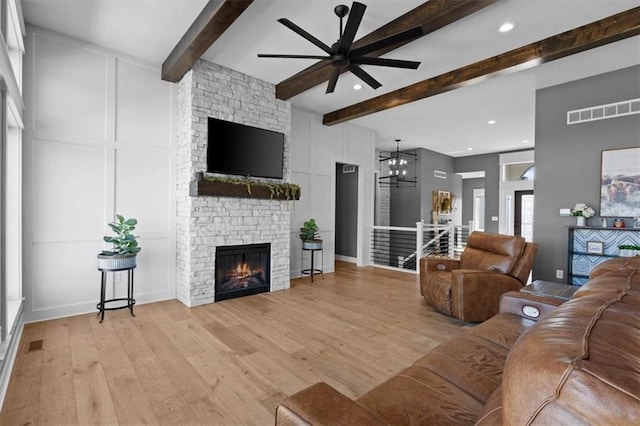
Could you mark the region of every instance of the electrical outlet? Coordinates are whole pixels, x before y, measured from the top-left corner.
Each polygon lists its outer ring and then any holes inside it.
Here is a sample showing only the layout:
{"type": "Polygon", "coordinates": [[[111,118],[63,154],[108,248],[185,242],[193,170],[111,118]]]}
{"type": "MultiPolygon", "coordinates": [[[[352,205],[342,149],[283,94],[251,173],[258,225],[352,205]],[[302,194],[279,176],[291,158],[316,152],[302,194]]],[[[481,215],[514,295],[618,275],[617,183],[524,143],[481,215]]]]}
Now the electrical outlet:
{"type": "Polygon", "coordinates": [[[564,271],[560,269],[556,270],[556,279],[564,279],[564,271]]]}

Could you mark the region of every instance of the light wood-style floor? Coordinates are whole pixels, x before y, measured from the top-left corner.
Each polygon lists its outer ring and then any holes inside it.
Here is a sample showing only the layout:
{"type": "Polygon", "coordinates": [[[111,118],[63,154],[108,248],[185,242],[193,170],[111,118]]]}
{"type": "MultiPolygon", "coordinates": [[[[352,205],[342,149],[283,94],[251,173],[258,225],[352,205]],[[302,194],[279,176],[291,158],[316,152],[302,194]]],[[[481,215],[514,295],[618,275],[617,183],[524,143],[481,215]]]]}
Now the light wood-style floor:
{"type": "Polygon", "coordinates": [[[95,313],[26,325],[0,417],[0,423],[8,425],[41,424],[72,425],[108,424],[235,425],[272,425],[274,420],[275,405],[284,398],[318,381],[326,381],[353,399],[412,363],[441,342],[461,332],[464,323],[438,314],[425,304],[419,293],[417,276],[373,267],[358,268],[350,264],[338,262],[336,272],[310,281],[308,277],[292,280],[290,290],[240,298],[194,308],[187,308],[176,300],[136,306],[134,319],[126,310],[108,312],[101,325],[95,313]],[[30,344],[42,339],[42,348],[29,351],[30,344]]]}

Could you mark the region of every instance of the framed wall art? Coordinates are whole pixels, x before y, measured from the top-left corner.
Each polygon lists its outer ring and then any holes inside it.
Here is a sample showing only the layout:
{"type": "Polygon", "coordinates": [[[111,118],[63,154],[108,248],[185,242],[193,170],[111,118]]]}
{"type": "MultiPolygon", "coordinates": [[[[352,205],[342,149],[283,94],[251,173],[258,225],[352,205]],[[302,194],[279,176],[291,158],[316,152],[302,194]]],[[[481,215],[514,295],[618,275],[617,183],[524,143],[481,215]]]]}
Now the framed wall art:
{"type": "Polygon", "coordinates": [[[633,217],[640,216],[640,147],[622,149],[608,150],[602,150],[601,173],[600,217],[633,217]]]}
{"type": "Polygon", "coordinates": [[[587,253],[592,254],[598,254],[602,255],[604,252],[604,243],[600,241],[588,241],[586,246],[587,252],[587,253]]]}

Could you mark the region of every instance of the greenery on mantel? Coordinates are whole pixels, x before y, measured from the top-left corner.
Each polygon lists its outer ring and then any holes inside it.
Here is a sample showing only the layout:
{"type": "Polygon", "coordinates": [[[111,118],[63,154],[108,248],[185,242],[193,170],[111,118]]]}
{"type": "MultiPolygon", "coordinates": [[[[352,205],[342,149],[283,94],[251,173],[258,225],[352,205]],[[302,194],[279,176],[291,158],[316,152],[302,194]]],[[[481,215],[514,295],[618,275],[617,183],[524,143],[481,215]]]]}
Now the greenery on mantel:
{"type": "Polygon", "coordinates": [[[218,183],[222,183],[245,186],[250,196],[252,187],[265,188],[269,190],[272,199],[275,197],[283,197],[287,200],[294,200],[299,199],[301,192],[301,188],[298,184],[285,182],[279,183],[272,183],[253,180],[247,177],[242,178],[229,176],[205,176],[204,180],[209,182],[218,183]]]}

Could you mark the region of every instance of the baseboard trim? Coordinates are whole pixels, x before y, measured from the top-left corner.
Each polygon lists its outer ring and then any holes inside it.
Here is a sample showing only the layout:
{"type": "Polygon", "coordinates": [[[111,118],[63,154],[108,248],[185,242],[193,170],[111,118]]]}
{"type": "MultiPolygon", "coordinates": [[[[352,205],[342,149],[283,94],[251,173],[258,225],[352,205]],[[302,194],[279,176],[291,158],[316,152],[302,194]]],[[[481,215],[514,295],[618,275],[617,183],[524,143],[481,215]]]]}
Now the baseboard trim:
{"type": "Polygon", "coordinates": [[[335,260],[343,261],[345,262],[357,264],[357,258],[348,256],[338,255],[337,254],[333,257],[335,257],[335,260]]]}
{"type": "Polygon", "coordinates": [[[19,325],[15,328],[15,332],[11,336],[4,359],[0,368],[0,410],[2,410],[8,387],[19,344],[22,336],[24,327],[22,313],[17,320],[19,325]]]}

